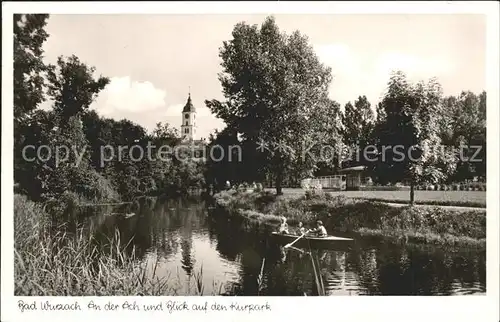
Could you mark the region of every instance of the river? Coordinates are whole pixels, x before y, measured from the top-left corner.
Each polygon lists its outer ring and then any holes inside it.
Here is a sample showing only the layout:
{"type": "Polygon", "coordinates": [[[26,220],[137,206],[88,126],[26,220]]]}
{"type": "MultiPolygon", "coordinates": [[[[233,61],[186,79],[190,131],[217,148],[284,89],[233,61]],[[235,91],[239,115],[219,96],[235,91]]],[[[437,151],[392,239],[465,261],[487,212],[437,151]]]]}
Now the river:
{"type": "MultiPolygon", "coordinates": [[[[164,200],[152,198],[142,200],[133,207],[128,206],[114,211],[121,212],[135,211],[136,215],[129,218],[118,215],[101,214],[92,216],[89,221],[92,233],[101,240],[114,234],[115,228],[120,231],[122,243],[130,241],[127,249],[134,252],[137,260],[147,265],[149,273],[161,278],[168,278],[168,286],[178,295],[194,295],[196,289],[204,295],[231,295],[308,296],[317,294],[311,257],[296,250],[284,250],[273,242],[262,230],[246,227],[236,220],[231,220],[200,197],[164,200]]],[[[318,264],[326,295],[449,295],[486,294],[486,251],[446,250],[438,247],[395,244],[378,239],[356,237],[347,249],[313,250],[312,256],[318,264]]]]}

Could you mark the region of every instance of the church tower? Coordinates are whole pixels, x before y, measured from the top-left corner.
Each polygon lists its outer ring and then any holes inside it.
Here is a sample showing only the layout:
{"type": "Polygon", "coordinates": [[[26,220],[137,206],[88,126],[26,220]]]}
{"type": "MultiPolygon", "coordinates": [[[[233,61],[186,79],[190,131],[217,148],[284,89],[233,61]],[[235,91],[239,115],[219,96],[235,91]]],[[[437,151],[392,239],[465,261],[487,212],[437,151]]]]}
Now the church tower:
{"type": "Polygon", "coordinates": [[[195,140],[196,130],[196,111],[191,100],[190,91],[189,94],[186,105],[184,107],[182,113],[182,117],[181,134],[182,138],[186,140],[191,141],[195,140]]]}

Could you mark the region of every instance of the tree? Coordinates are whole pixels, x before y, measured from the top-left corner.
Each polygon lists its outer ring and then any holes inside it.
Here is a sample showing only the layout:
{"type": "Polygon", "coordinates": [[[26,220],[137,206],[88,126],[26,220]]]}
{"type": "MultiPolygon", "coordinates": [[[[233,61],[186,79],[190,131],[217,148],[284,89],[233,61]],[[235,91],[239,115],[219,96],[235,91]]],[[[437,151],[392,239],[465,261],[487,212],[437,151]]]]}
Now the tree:
{"type": "Polygon", "coordinates": [[[310,126],[318,129],[314,139],[314,140],[320,144],[312,148],[314,154],[319,156],[315,165],[314,175],[318,176],[325,175],[331,175],[341,164],[341,162],[345,157],[344,151],[345,147],[342,141],[342,114],[340,109],[340,105],[338,102],[328,99],[325,105],[315,110],[313,115],[309,118],[311,123],[310,126]]]}
{"type": "Polygon", "coordinates": [[[140,187],[144,183],[141,176],[145,174],[141,168],[146,160],[145,156],[140,156],[141,150],[132,146],[138,146],[145,150],[147,139],[146,130],[141,126],[131,121],[123,119],[119,121],[112,120],[111,135],[111,141],[109,144],[113,151],[108,152],[112,154],[106,156],[108,161],[105,164],[105,173],[107,177],[111,179],[113,183],[117,188],[119,194],[126,198],[130,198],[137,194],[142,194],[140,187]]]}
{"type": "Polygon", "coordinates": [[[440,136],[442,140],[446,145],[451,146],[460,151],[461,157],[458,163],[456,171],[450,178],[450,181],[460,181],[471,179],[475,176],[481,177],[485,177],[486,169],[486,92],[477,95],[469,91],[462,91],[459,96],[450,96],[443,99],[443,104],[445,108],[440,118],[440,136]]]}
{"type": "Polygon", "coordinates": [[[49,36],[45,29],[49,15],[45,14],[15,14],[13,19],[14,23],[14,115],[14,121],[19,122],[28,114],[36,109],[38,105],[44,101],[44,81],[43,74],[46,70],[46,66],[43,62],[43,44],[49,36]]]}
{"type": "Polygon", "coordinates": [[[442,112],[442,94],[440,84],[433,78],[427,83],[410,84],[403,72],[397,71],[392,74],[388,85],[388,89],[381,103],[381,107],[384,112],[377,129],[378,139],[378,158],[382,157],[382,170],[391,173],[389,181],[394,182],[405,180],[410,183],[410,203],[414,204],[414,187],[418,182],[427,181],[437,182],[443,179],[445,175],[442,168],[436,167],[440,163],[446,164],[446,169],[452,169],[456,163],[456,158],[453,151],[441,150],[441,140],[439,136],[439,116],[442,112]]]}
{"type": "Polygon", "coordinates": [[[168,123],[164,122],[165,123],[158,122],[156,125],[155,129],[153,130],[152,137],[158,140],[174,141],[175,139],[176,143],[180,143],[176,141],[180,140],[177,129],[170,126],[168,123]]]}
{"type": "Polygon", "coordinates": [[[342,121],[343,129],[342,131],[344,143],[350,148],[352,153],[356,153],[355,159],[357,164],[368,165],[369,161],[364,158],[366,148],[371,142],[372,131],[374,127],[375,117],[370,104],[366,97],[367,96],[359,96],[358,98],[354,103],[354,107],[349,101],[345,106],[344,112],[342,115],[342,121]]]}
{"type": "Polygon", "coordinates": [[[30,134],[28,129],[31,117],[36,109],[44,100],[44,80],[43,76],[46,71],[46,66],[43,61],[43,44],[49,36],[45,29],[49,15],[45,14],[15,14],[13,20],[14,42],[13,82],[14,106],[14,175],[16,183],[20,180],[26,164],[22,157],[21,153],[23,148],[26,144],[25,140],[26,136],[30,134]]]}
{"type": "Polygon", "coordinates": [[[244,23],[239,23],[234,27],[231,40],[224,42],[220,52],[223,70],[219,76],[226,102],[214,100],[205,102],[211,111],[225,122],[230,131],[240,134],[242,143],[257,148],[261,144],[264,162],[262,166],[274,176],[277,194],[282,194],[282,183],[287,172],[311,173],[316,161],[308,154],[301,154],[305,139],[314,139],[314,133],[322,129],[314,128],[310,122],[310,116],[317,110],[325,107],[328,101],[327,96],[328,87],[331,81],[331,70],[320,63],[312,48],[308,43],[308,39],[297,31],[289,35],[281,33],[273,17],[268,17],[259,29],[256,25],[250,26],[244,23]]]}
{"type": "Polygon", "coordinates": [[[453,115],[452,121],[454,132],[455,145],[459,147],[462,153],[456,180],[472,179],[473,176],[485,176],[486,162],[486,157],[485,153],[486,149],[486,93],[484,92],[480,95],[476,95],[469,91],[463,91],[457,99],[453,115]],[[476,155],[476,150],[480,147],[479,155],[476,155]],[[481,161],[476,163],[476,159],[481,161]]]}
{"type": "Polygon", "coordinates": [[[484,180],[486,180],[486,152],[487,148],[486,131],[486,118],[487,98],[486,91],[483,91],[479,96],[479,117],[482,121],[481,124],[482,126],[478,128],[478,132],[474,138],[475,142],[472,142],[482,147],[481,149],[476,157],[479,161],[475,167],[476,175],[477,175],[484,180]]]}
{"type": "Polygon", "coordinates": [[[367,96],[359,96],[357,100],[355,100],[354,107],[349,101],[346,105],[342,117],[344,140],[347,145],[358,144],[369,141],[369,137],[375,120],[375,117],[370,104],[366,97],[367,96]]]}
{"type": "Polygon", "coordinates": [[[62,57],[58,57],[57,66],[51,65],[48,74],[49,85],[48,88],[48,93],[54,100],[54,109],[61,122],[65,122],[73,116],[80,115],[83,111],[87,110],[98,94],[109,82],[109,78],[100,76],[94,80],[95,67],[90,67],[80,61],[78,57],[73,55],[66,58],[62,57]]]}
{"type": "Polygon", "coordinates": [[[37,109],[32,113],[31,117],[23,122],[23,146],[15,146],[15,153],[20,156],[15,161],[15,179],[19,186],[21,191],[36,200],[40,198],[44,192],[42,173],[45,169],[44,163],[37,157],[37,149],[42,146],[48,146],[51,142],[54,131],[56,127],[56,120],[53,112],[37,109]]]}
{"type": "MultiPolygon", "coordinates": [[[[213,185],[216,190],[224,188],[226,181],[235,184],[245,181],[245,174],[250,173],[253,175],[257,172],[253,170],[244,171],[242,167],[252,167],[251,161],[256,161],[246,152],[254,152],[249,149],[245,149],[245,158],[240,160],[238,154],[238,150],[233,151],[232,147],[241,147],[236,134],[231,132],[229,128],[225,128],[221,131],[215,131],[215,133],[210,135],[208,144],[206,148],[208,160],[207,161],[207,169],[205,174],[206,182],[213,185]]],[[[259,162],[255,162],[254,165],[259,164],[259,162]]]]}
{"type": "Polygon", "coordinates": [[[90,68],[79,62],[77,57],[73,56],[66,62],[61,56],[58,61],[59,69],[51,65],[48,71],[48,93],[55,102],[53,111],[34,113],[37,117],[28,122],[29,131],[39,132],[39,135],[29,135],[29,141],[37,150],[43,143],[49,147],[45,161],[41,161],[38,157],[34,162],[23,162],[22,185],[25,191],[31,191],[34,199],[49,199],[56,198],[66,192],[74,192],[89,198],[99,198],[103,193],[100,178],[90,165],[91,155],[87,148],[88,144],[81,119],[82,114],[90,105],[97,94],[107,83],[109,79],[101,77],[94,81],[93,77],[94,67],[90,68]]]}

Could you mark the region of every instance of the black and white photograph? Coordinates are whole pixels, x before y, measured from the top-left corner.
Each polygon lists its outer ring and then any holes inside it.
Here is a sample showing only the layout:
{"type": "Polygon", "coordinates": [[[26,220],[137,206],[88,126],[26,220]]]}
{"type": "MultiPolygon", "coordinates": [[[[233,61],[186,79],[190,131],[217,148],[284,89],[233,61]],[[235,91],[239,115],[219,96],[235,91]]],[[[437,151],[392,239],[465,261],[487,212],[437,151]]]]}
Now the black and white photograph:
{"type": "MultiPolygon", "coordinates": [[[[488,20],[486,14],[334,13],[178,13],[60,13],[61,12],[12,13],[12,44],[13,56],[11,158],[2,165],[2,177],[11,175],[12,234],[13,297],[217,296],[264,297],[367,296],[486,296],[492,286],[487,280],[487,216],[498,216],[498,208],[487,208],[487,194],[499,184],[487,168],[487,154],[498,138],[487,136],[487,122],[499,106],[489,106],[492,86],[488,86],[488,20]]],[[[488,199],[488,206],[498,207],[498,200],[488,199]]]]}

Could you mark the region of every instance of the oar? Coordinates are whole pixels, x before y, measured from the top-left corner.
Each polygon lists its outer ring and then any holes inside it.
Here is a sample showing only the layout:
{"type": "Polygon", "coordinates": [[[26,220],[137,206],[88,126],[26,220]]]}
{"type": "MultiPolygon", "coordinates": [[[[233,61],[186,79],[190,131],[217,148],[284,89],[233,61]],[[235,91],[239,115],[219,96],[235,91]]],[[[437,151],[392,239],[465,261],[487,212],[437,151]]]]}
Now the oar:
{"type": "Polygon", "coordinates": [[[265,258],[264,256],[263,261],[261,267],[260,273],[257,278],[258,290],[260,292],[262,284],[263,278],[263,271],[265,263],[265,258]]]}
{"type": "Polygon", "coordinates": [[[291,243],[288,244],[283,247],[288,248],[290,247],[299,240],[306,235],[304,234],[306,233],[304,233],[291,243]]]}
{"type": "Polygon", "coordinates": [[[307,253],[307,252],[302,249],[294,247],[295,246],[289,246],[289,248],[294,250],[299,251],[299,252],[304,254],[307,253]]]}

